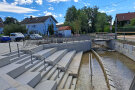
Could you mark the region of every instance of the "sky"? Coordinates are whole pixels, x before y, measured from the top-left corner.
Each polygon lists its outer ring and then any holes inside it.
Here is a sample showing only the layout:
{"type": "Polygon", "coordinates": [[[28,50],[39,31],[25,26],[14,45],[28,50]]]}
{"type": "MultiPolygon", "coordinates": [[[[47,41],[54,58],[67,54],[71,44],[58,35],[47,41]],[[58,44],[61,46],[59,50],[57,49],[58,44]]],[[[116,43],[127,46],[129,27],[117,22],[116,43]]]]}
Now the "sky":
{"type": "Polygon", "coordinates": [[[65,19],[64,17],[66,13],[67,9],[73,5],[76,6],[77,9],[79,9],[85,6],[89,7],[98,6],[100,12],[104,12],[108,14],[108,15],[112,15],[114,21],[114,19],[116,14],[119,13],[135,12],[135,0],[0,0],[0,16],[4,21],[5,17],[13,17],[19,20],[20,21],[22,21],[24,18],[32,16],[34,17],[50,15],[53,15],[59,23],[63,23],[65,19]]]}

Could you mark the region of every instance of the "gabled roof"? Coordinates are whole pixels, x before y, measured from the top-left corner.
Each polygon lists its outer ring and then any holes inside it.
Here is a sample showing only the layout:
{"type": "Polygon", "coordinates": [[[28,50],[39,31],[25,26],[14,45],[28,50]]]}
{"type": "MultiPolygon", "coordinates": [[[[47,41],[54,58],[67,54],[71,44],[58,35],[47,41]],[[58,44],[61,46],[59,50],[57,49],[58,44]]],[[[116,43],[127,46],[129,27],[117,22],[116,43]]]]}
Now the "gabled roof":
{"type": "Polygon", "coordinates": [[[62,26],[61,28],[60,26],[58,30],[61,30],[59,31],[64,30],[71,30],[71,27],[69,26],[62,26]]]}
{"type": "Polygon", "coordinates": [[[4,25],[1,17],[0,19],[0,27],[4,27],[4,25]]]}
{"type": "Polygon", "coordinates": [[[135,18],[135,12],[130,12],[128,13],[124,13],[118,14],[116,15],[117,19],[117,21],[125,21],[130,20],[134,18],[135,18]]]}
{"type": "Polygon", "coordinates": [[[47,16],[35,17],[25,18],[22,22],[21,20],[21,24],[25,24],[38,23],[43,23],[44,22],[50,17],[57,23],[58,23],[56,19],[51,15],[47,16]]]}

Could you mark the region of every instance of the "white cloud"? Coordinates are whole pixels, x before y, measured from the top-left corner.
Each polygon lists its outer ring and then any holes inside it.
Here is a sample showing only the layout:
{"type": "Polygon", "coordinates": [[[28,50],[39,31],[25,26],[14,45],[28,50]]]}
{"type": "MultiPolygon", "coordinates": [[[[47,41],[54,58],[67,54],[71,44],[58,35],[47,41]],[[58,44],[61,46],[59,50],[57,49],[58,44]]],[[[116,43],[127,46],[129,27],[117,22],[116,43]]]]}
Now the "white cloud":
{"type": "Polygon", "coordinates": [[[115,11],[117,11],[113,9],[111,10],[103,10],[99,9],[99,12],[104,13],[110,13],[115,11]]]}
{"type": "Polygon", "coordinates": [[[69,1],[70,0],[47,0],[48,2],[52,2],[56,3],[69,1]]]}
{"type": "Polygon", "coordinates": [[[17,4],[21,5],[25,4],[29,4],[33,3],[33,0],[14,0],[14,4],[13,2],[12,5],[17,5],[17,4]]]}
{"type": "Polygon", "coordinates": [[[35,11],[39,11],[37,10],[36,10],[28,8],[21,7],[19,6],[11,5],[7,3],[0,3],[0,12],[6,12],[19,13],[30,13],[35,11]]]}
{"type": "Polygon", "coordinates": [[[78,0],[74,0],[74,2],[78,2],[78,0]]]}
{"type": "Polygon", "coordinates": [[[59,17],[62,17],[64,15],[60,14],[59,13],[59,17]]]}
{"type": "Polygon", "coordinates": [[[6,0],[3,0],[4,3],[6,3],[6,0]]]}
{"type": "Polygon", "coordinates": [[[47,8],[50,10],[54,10],[54,8],[52,7],[47,8]]]}
{"type": "Polygon", "coordinates": [[[44,11],[45,16],[52,15],[52,13],[47,11],[44,11]]]}
{"type": "Polygon", "coordinates": [[[43,1],[41,0],[36,0],[35,2],[40,5],[42,5],[43,1]]]}

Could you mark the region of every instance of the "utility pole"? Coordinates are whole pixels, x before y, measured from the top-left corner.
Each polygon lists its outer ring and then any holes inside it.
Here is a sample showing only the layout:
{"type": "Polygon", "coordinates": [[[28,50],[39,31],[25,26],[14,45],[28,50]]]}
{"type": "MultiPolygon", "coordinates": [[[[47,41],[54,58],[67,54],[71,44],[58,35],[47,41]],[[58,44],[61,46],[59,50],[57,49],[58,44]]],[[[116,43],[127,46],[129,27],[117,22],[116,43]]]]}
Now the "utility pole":
{"type": "Polygon", "coordinates": [[[115,19],[115,39],[117,39],[117,16],[115,19]]]}

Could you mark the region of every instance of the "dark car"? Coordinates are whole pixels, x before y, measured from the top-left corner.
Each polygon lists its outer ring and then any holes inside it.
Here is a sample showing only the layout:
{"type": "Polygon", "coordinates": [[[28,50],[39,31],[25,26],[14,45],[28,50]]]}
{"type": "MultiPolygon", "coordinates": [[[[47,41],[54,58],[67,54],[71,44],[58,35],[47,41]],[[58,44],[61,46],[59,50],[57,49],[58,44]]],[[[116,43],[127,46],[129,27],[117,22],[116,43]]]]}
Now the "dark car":
{"type": "Polygon", "coordinates": [[[6,42],[11,41],[11,38],[8,36],[0,36],[0,42],[6,42]]]}

